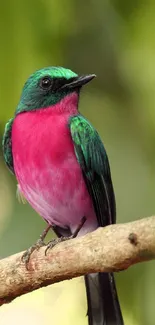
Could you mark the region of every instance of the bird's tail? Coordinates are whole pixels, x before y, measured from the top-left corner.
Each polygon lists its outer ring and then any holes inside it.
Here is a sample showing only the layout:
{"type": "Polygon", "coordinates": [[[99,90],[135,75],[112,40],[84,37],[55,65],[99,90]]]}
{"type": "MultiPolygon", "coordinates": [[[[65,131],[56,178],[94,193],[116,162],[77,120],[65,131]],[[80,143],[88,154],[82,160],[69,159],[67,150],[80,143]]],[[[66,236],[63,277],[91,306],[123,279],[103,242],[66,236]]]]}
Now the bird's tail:
{"type": "Polygon", "coordinates": [[[124,324],[119,303],[116,289],[114,277],[113,273],[97,273],[91,274],[85,276],[86,291],[87,295],[88,309],[88,317],[89,325],[122,325],[124,324]]]}

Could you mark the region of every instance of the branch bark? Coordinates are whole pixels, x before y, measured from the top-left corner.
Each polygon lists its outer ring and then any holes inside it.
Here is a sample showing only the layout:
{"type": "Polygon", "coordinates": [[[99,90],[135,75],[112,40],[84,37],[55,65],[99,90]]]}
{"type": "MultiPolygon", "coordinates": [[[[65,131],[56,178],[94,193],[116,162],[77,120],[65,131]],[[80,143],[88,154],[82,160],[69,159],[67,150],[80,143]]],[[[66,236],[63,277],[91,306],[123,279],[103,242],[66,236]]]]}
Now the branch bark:
{"type": "Polygon", "coordinates": [[[29,270],[26,269],[25,265],[21,260],[23,252],[11,256],[4,259],[0,260],[0,305],[7,303],[19,296],[50,284],[80,276],[85,274],[97,272],[115,272],[126,269],[130,266],[136,263],[155,259],[155,216],[124,224],[117,224],[108,226],[103,228],[99,228],[95,231],[84,236],[63,242],[56,245],[53,249],[48,251],[47,256],[45,256],[45,247],[40,248],[39,250],[32,253],[29,264],[29,270]]]}

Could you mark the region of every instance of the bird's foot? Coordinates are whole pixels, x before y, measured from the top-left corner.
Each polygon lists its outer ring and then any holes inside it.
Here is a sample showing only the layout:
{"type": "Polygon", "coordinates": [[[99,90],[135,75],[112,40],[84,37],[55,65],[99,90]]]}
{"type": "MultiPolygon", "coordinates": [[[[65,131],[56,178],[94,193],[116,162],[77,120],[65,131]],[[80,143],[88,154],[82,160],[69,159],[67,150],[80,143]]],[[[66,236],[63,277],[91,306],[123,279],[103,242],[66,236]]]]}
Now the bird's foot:
{"type": "Polygon", "coordinates": [[[29,262],[31,255],[33,252],[33,251],[38,250],[39,250],[39,248],[44,246],[46,245],[43,240],[42,240],[39,238],[36,243],[26,250],[26,253],[25,251],[22,257],[22,261],[27,265],[29,262]]]}
{"type": "Polygon", "coordinates": [[[46,243],[45,245],[44,240],[48,232],[51,227],[51,225],[48,225],[48,226],[43,232],[40,236],[40,237],[34,245],[33,245],[28,249],[24,253],[22,257],[22,262],[25,263],[27,269],[28,269],[28,265],[31,255],[35,250],[40,250],[38,249],[44,246],[46,246],[46,243]]]}
{"type": "Polygon", "coordinates": [[[86,221],[86,217],[83,217],[80,222],[80,223],[77,228],[71,236],[66,237],[62,237],[54,239],[50,241],[49,242],[47,245],[45,252],[45,255],[47,255],[47,251],[50,249],[51,249],[56,245],[59,243],[72,239],[76,237],[86,221]]]}
{"type": "Polygon", "coordinates": [[[48,242],[45,252],[45,255],[47,255],[47,251],[50,249],[51,249],[56,245],[59,243],[62,243],[60,242],[66,241],[73,238],[73,235],[72,235],[68,237],[62,237],[56,238],[48,242]]]}

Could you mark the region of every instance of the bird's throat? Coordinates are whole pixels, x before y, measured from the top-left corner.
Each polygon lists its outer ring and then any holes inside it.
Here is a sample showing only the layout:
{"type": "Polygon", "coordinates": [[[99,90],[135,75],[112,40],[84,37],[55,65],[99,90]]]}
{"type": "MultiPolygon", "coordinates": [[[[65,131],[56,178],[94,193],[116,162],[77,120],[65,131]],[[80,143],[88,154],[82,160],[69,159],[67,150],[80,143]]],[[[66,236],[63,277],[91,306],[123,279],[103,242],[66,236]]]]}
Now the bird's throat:
{"type": "Polygon", "coordinates": [[[70,94],[65,96],[64,98],[60,100],[57,104],[50,106],[50,109],[57,113],[70,113],[72,115],[77,114],[78,106],[79,94],[76,92],[74,92],[70,94]]]}

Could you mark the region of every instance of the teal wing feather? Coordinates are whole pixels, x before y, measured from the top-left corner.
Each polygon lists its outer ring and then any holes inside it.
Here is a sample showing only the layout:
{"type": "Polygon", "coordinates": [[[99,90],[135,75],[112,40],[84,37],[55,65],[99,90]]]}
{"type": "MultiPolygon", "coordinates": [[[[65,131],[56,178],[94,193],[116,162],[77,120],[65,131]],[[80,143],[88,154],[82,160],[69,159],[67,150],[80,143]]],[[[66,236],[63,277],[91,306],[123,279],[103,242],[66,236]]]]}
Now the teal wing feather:
{"type": "MultiPolygon", "coordinates": [[[[97,132],[85,118],[80,115],[70,118],[69,125],[71,134],[74,145],[75,153],[82,170],[84,179],[89,193],[92,199],[98,222],[98,226],[104,226],[115,222],[116,216],[115,198],[113,188],[108,158],[102,142],[97,132]]],[[[95,277],[90,274],[85,277],[88,307],[88,322],[90,325],[101,324],[115,324],[124,325],[123,320],[117,295],[115,283],[113,274],[109,273],[97,273],[95,277]]]]}
{"type": "Polygon", "coordinates": [[[13,120],[15,119],[11,118],[8,122],[5,127],[5,129],[2,142],[2,146],[4,158],[6,164],[11,172],[14,174],[13,158],[12,151],[12,145],[11,136],[13,120]]]}
{"type": "Polygon", "coordinates": [[[116,215],[115,197],[111,177],[110,168],[108,158],[104,147],[99,135],[95,129],[83,116],[79,114],[70,118],[69,125],[72,138],[74,145],[75,153],[78,161],[81,167],[87,188],[92,199],[93,204],[96,214],[99,226],[104,226],[113,223],[115,223],[116,215]]]}

